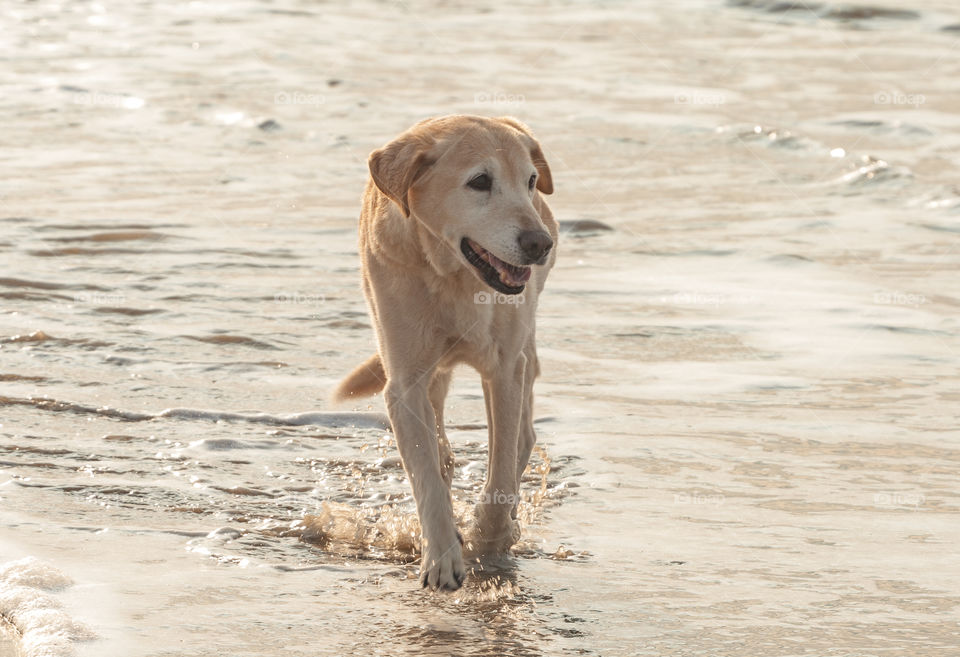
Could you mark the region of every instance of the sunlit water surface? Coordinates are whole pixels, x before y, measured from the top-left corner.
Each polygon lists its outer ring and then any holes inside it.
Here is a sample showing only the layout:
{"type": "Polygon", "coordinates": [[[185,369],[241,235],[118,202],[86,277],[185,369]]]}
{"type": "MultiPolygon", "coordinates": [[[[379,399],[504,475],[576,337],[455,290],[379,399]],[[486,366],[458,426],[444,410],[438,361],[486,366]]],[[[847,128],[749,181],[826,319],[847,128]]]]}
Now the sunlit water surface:
{"type": "MultiPolygon", "coordinates": [[[[0,186],[0,584],[0,655],[575,655],[778,656],[955,655],[960,641],[960,431],[960,271],[960,18],[946,1],[850,6],[810,3],[813,12],[771,2],[541,3],[486,9],[452,3],[286,4],[240,0],[216,3],[8,3],[3,9],[0,186]],[[524,485],[523,540],[503,562],[476,564],[462,591],[439,595],[418,589],[417,519],[379,396],[355,408],[332,408],[327,400],[336,380],[375,348],[358,282],[355,229],[368,152],[424,116],[455,112],[520,115],[542,138],[558,192],[549,200],[559,219],[601,221],[613,230],[565,228],[537,325],[544,374],[536,387],[539,446],[524,485]]],[[[486,427],[479,381],[464,369],[447,401],[456,457],[455,506],[466,524],[486,469],[486,427]]]]}

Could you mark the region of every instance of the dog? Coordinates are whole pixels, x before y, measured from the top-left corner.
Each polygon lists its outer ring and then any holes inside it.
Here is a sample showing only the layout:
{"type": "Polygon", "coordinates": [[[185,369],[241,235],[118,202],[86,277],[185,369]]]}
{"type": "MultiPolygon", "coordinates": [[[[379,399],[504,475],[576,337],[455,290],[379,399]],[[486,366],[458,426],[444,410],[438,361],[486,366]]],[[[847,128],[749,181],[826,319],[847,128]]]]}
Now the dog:
{"type": "Polygon", "coordinates": [[[535,343],[535,313],[539,296],[555,260],[558,226],[542,195],[553,193],[552,175],[540,145],[528,128],[516,119],[455,115],[423,120],[369,156],[369,173],[359,221],[359,246],[363,289],[377,337],[378,352],[348,374],[333,394],[338,401],[383,393],[402,463],[411,484],[422,529],[420,584],[431,589],[457,590],[464,582],[463,539],[455,524],[450,489],[455,462],[444,428],[444,404],[454,367],[464,362],[481,374],[488,426],[488,471],[469,546],[479,555],[503,553],[520,538],[516,519],[520,482],[536,440],[533,422],[533,382],[540,372],[535,343]]]}

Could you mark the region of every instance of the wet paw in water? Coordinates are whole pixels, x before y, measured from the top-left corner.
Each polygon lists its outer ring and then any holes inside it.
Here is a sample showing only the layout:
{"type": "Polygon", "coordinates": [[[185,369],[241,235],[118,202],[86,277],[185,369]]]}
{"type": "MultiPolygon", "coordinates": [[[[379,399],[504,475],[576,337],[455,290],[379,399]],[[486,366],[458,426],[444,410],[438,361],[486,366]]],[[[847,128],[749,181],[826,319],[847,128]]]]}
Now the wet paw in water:
{"type": "Polygon", "coordinates": [[[423,588],[428,588],[436,590],[458,590],[466,577],[462,554],[462,546],[463,540],[458,530],[453,539],[445,541],[426,541],[423,550],[421,565],[420,582],[423,588]]]}

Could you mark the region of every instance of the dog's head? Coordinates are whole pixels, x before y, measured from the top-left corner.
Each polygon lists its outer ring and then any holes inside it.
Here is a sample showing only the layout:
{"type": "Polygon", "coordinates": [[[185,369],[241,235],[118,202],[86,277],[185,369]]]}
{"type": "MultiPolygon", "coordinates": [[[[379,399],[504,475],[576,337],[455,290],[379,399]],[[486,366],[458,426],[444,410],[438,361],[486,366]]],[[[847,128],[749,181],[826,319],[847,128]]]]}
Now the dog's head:
{"type": "Polygon", "coordinates": [[[406,217],[423,225],[431,235],[451,249],[461,263],[491,287],[505,294],[521,293],[531,275],[531,266],[544,264],[554,243],[534,204],[537,193],[551,194],[553,190],[552,177],[541,148],[525,125],[512,118],[489,118],[473,116],[452,116],[423,121],[369,156],[369,166],[372,178],[379,190],[396,203],[406,217]]]}

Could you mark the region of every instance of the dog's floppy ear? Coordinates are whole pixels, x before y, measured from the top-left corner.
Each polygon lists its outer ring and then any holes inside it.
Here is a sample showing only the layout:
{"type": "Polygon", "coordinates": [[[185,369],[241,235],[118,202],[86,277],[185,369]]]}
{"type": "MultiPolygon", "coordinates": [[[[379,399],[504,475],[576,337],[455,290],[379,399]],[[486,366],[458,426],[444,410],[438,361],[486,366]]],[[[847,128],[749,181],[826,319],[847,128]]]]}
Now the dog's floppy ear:
{"type": "Polygon", "coordinates": [[[497,120],[523,133],[529,142],[531,158],[538,173],[538,177],[536,186],[539,191],[545,194],[553,194],[553,188],[552,174],[544,156],[541,146],[527,126],[518,120],[512,117],[500,117],[497,120]]]}
{"type": "Polygon", "coordinates": [[[410,217],[409,194],[410,188],[432,163],[428,155],[428,151],[433,142],[423,136],[409,131],[383,147],[372,152],[368,159],[368,165],[373,181],[381,192],[398,204],[406,217],[410,217]]]}

